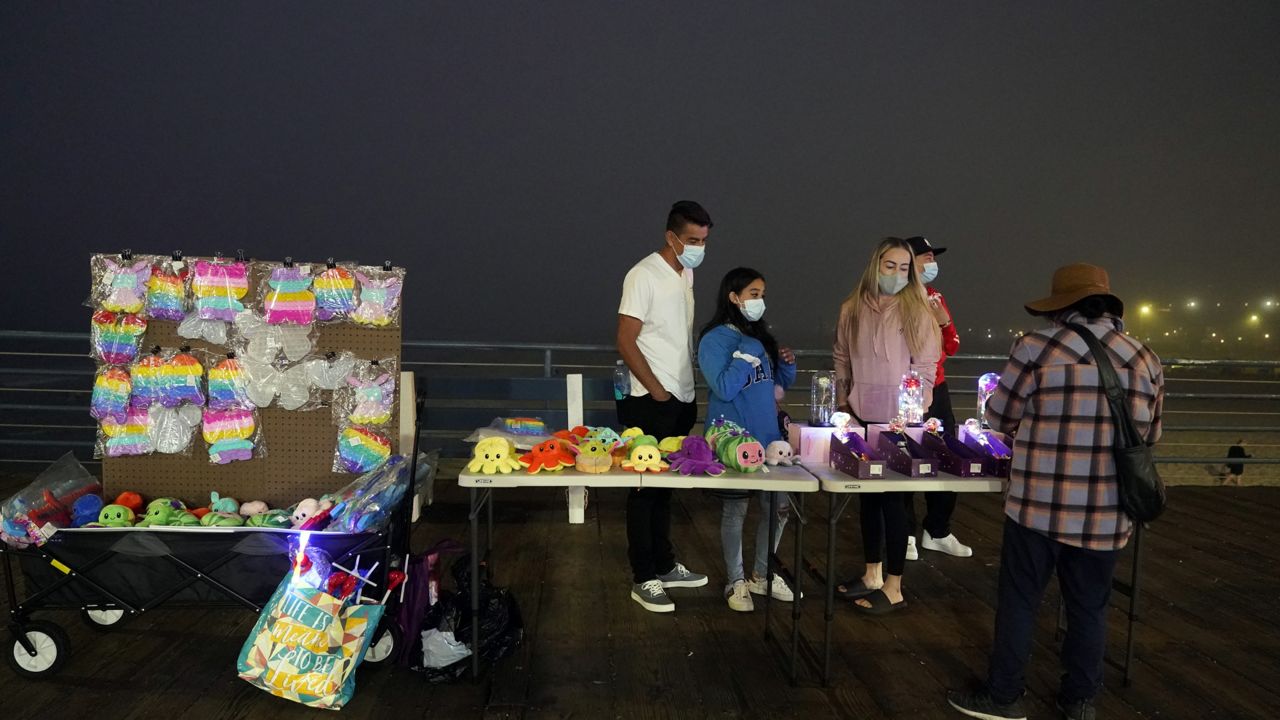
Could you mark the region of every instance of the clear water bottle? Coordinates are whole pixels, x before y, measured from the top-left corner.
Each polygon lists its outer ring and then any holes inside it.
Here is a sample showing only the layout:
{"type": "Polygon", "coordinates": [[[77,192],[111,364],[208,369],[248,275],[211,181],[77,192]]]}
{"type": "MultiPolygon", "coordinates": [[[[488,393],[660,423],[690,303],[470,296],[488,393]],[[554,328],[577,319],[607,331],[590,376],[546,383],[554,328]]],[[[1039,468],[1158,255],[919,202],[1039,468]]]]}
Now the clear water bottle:
{"type": "Polygon", "coordinates": [[[622,400],[630,396],[631,384],[631,378],[629,370],[623,360],[617,360],[616,363],[613,378],[613,383],[615,400],[622,400]]]}

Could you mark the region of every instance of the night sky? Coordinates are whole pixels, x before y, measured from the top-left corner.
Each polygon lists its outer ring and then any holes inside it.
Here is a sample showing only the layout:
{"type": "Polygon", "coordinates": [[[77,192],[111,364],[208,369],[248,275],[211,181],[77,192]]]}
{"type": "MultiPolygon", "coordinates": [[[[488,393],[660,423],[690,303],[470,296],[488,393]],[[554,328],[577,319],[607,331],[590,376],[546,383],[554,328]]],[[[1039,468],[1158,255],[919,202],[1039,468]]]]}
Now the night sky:
{"type": "Polygon", "coordinates": [[[798,347],[827,346],[836,312],[881,236],[922,234],[947,247],[938,281],[962,327],[1027,325],[1021,302],[1046,294],[1052,269],[1069,261],[1091,261],[1111,269],[1115,290],[1130,303],[1255,302],[1275,296],[1280,194],[1280,5],[1274,2],[974,3],[566,3],[265,3],[255,2],[9,2],[0,6],[0,242],[12,261],[35,252],[41,271],[9,273],[0,328],[86,330],[87,255],[94,251],[229,253],[243,247],[256,257],[391,259],[411,270],[406,292],[407,338],[611,343],[622,275],[660,244],[667,207],[678,198],[700,200],[716,222],[698,278],[699,323],[709,315],[713,287],[729,267],[749,264],[767,275],[769,318],[782,341],[798,347]],[[14,313],[39,292],[48,314],[14,313]]]}

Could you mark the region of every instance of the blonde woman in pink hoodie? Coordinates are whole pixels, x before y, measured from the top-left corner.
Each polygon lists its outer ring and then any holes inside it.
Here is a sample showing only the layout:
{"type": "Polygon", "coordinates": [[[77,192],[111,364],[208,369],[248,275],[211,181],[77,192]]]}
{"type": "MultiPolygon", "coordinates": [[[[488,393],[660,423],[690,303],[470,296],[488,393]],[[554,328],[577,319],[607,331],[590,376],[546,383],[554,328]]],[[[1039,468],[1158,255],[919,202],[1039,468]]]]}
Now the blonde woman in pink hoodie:
{"type": "MultiPolygon", "coordinates": [[[[917,278],[911,246],[901,238],[887,238],[879,243],[858,283],[841,306],[833,352],[841,408],[862,424],[888,423],[898,414],[898,393],[903,376],[914,368],[924,384],[924,407],[929,407],[941,348],[941,334],[921,280],[917,278]]],[[[860,494],[862,537],[866,562],[864,574],[837,587],[841,596],[854,600],[856,608],[868,614],[885,614],[906,607],[901,588],[907,541],[907,526],[901,493],[860,494]],[[882,565],[882,538],[885,560],[882,565]]]]}

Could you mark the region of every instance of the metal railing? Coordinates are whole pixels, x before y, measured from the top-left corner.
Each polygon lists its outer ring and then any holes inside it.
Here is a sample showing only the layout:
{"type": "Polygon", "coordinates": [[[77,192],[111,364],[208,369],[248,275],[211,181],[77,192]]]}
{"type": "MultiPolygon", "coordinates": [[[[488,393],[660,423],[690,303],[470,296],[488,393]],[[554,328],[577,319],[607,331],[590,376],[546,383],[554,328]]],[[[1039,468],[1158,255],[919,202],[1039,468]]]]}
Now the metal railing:
{"type": "MultiPolygon", "coordinates": [[[[48,448],[51,456],[71,448],[87,459],[95,426],[86,411],[95,367],[83,348],[88,348],[89,333],[0,330],[0,461],[22,461],[3,448],[48,448]]],[[[1233,434],[1279,443],[1280,436],[1280,380],[1240,376],[1242,370],[1280,372],[1280,360],[1211,360],[1172,358],[1166,360],[1165,446],[1224,447],[1224,442],[1170,442],[1168,433],[1233,434]],[[1194,416],[1196,420],[1178,423],[1185,416],[1194,416]]],[[[557,343],[525,343],[454,341],[404,341],[404,368],[422,371],[429,379],[474,377],[499,378],[556,378],[575,371],[596,379],[610,378],[617,353],[612,345],[557,343]]],[[[975,381],[982,372],[999,371],[1006,360],[1004,355],[969,354],[948,359],[948,383],[954,397],[976,396],[975,381]]],[[[796,350],[801,366],[800,377],[783,402],[797,419],[808,414],[808,375],[831,366],[831,352],[825,348],[796,350]]],[[[1236,458],[1171,455],[1158,458],[1164,464],[1280,464],[1280,457],[1236,458]]],[[[432,397],[428,381],[428,415],[432,408],[502,408],[502,398],[444,400],[432,397]]],[[[424,430],[433,439],[457,440],[472,430],[473,426],[424,430]]],[[[611,406],[611,401],[596,400],[597,409],[611,406]]]]}

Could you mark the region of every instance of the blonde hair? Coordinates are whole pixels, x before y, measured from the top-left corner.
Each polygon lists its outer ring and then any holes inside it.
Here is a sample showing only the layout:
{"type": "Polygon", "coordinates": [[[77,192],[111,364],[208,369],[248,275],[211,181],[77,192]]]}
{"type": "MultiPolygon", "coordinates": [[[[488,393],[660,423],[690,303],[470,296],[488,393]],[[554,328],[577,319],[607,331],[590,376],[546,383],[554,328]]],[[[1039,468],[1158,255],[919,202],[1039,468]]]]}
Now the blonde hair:
{"type": "Polygon", "coordinates": [[[897,299],[904,334],[910,353],[914,356],[920,355],[927,342],[932,339],[922,332],[922,327],[930,328],[929,332],[936,337],[941,335],[936,322],[932,322],[932,312],[929,306],[924,285],[917,275],[914,260],[915,256],[909,243],[901,238],[887,237],[877,245],[858,283],[842,303],[842,314],[847,316],[852,339],[856,342],[860,328],[860,318],[863,305],[878,302],[880,298],[879,279],[879,267],[884,254],[893,249],[904,249],[912,259],[909,269],[907,286],[893,297],[897,299]]]}

